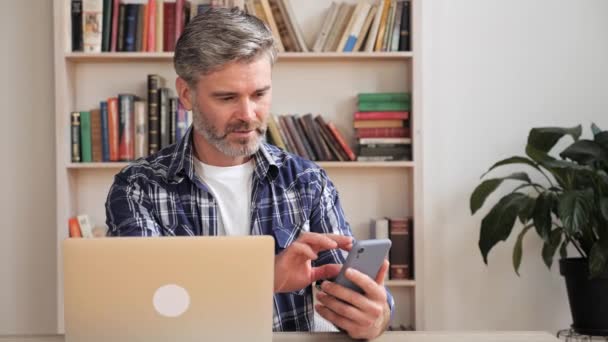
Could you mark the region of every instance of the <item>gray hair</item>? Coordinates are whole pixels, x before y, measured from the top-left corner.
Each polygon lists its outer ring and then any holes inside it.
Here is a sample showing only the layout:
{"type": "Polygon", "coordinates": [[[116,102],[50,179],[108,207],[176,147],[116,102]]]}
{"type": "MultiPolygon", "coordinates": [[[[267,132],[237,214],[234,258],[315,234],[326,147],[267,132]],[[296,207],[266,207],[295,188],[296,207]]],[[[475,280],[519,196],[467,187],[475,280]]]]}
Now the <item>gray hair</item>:
{"type": "Polygon", "coordinates": [[[247,63],[253,61],[263,54],[266,53],[272,66],[275,62],[277,57],[277,51],[271,31],[261,20],[235,7],[231,9],[223,8],[210,8],[203,13],[194,17],[186,26],[176,44],[174,58],[174,66],[177,74],[188,83],[189,87],[196,87],[199,76],[208,74],[220,69],[226,64],[234,61],[247,63]]]}

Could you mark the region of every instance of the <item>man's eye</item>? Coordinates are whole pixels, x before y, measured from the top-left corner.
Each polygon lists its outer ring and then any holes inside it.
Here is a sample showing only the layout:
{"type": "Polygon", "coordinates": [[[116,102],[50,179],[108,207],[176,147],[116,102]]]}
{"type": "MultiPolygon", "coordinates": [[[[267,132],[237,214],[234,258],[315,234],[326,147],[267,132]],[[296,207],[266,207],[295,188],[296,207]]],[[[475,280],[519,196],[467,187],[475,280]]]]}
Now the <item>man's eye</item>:
{"type": "Polygon", "coordinates": [[[232,97],[223,97],[219,99],[224,102],[228,102],[233,100],[236,98],[234,97],[230,96],[232,97]]]}
{"type": "Polygon", "coordinates": [[[258,97],[258,98],[262,97],[267,93],[265,92],[258,92],[257,94],[256,92],[256,97],[258,97]]]}

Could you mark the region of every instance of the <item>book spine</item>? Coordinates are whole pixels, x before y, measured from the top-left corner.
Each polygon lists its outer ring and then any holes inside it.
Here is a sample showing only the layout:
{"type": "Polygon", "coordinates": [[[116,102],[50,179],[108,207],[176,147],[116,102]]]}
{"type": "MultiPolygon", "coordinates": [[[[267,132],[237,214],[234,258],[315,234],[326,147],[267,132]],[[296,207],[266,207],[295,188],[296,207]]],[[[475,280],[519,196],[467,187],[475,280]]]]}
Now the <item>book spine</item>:
{"type": "Polygon", "coordinates": [[[155,44],[156,52],[160,52],[164,51],[164,40],[163,42],[164,36],[164,5],[163,0],[156,0],[156,27],[155,36],[156,40],[155,44]]]}
{"type": "Polygon", "coordinates": [[[375,111],[410,111],[410,103],[406,102],[359,102],[358,107],[359,112],[375,111]]]}
{"type": "Polygon", "coordinates": [[[400,34],[402,22],[403,1],[398,1],[396,6],[395,21],[393,27],[393,32],[391,38],[391,44],[390,51],[398,51],[399,49],[400,34]]]}
{"type": "Polygon", "coordinates": [[[112,4],[113,0],[103,0],[103,12],[102,43],[102,52],[107,52],[111,51],[111,42],[112,20],[112,4]]]}
{"type": "MultiPolygon", "coordinates": [[[[390,239],[389,232],[389,223],[388,219],[382,218],[384,219],[380,219],[372,220],[372,231],[371,238],[374,239],[390,239]]],[[[390,271],[385,273],[385,281],[389,279],[390,271]]]]}
{"type": "Polygon", "coordinates": [[[120,161],[119,151],[120,123],[120,118],[118,102],[118,98],[109,98],[107,102],[108,106],[108,133],[109,155],[109,161],[120,161]]]}
{"type": "Polygon", "coordinates": [[[337,156],[340,161],[346,161],[350,160],[350,157],[342,147],[339,142],[335,137],[325,121],[321,115],[318,115],[315,119],[318,123],[321,130],[325,132],[326,138],[331,146],[333,146],[333,149],[338,152],[337,156]]]}
{"type": "Polygon", "coordinates": [[[329,159],[332,160],[344,161],[348,160],[348,157],[342,154],[339,146],[333,144],[337,144],[337,142],[334,142],[331,137],[331,133],[327,132],[325,126],[324,128],[319,121],[315,119],[315,123],[319,129],[320,135],[324,143],[329,149],[331,153],[332,157],[329,159]]]}
{"type": "Polygon", "coordinates": [[[80,113],[81,123],[80,127],[81,131],[80,132],[81,158],[82,162],[92,162],[91,139],[91,121],[90,112],[84,111],[80,113]]]}
{"type": "Polygon", "coordinates": [[[410,129],[406,127],[394,127],[392,128],[362,128],[356,129],[356,138],[394,138],[411,137],[410,129]]]}
{"type": "Polygon", "coordinates": [[[101,119],[102,139],[102,162],[110,162],[109,147],[109,140],[108,117],[108,107],[106,101],[102,101],[100,104],[101,119]]]}
{"type": "Polygon", "coordinates": [[[410,36],[410,22],[411,22],[410,18],[411,4],[409,0],[406,0],[403,4],[403,9],[401,14],[402,16],[401,23],[399,47],[399,51],[411,51],[410,36]]]}
{"type": "Polygon", "coordinates": [[[157,13],[156,4],[156,0],[148,0],[148,19],[147,42],[147,52],[156,52],[156,21],[157,23],[156,17],[157,13]]]}
{"type": "Polygon", "coordinates": [[[273,115],[269,115],[268,122],[268,131],[275,145],[280,148],[284,150],[286,150],[287,149],[285,143],[282,138],[280,133],[279,128],[274,116],[273,115]]]}
{"type": "Polygon", "coordinates": [[[143,4],[136,4],[136,10],[135,33],[135,46],[134,51],[143,51],[143,47],[144,19],[145,18],[144,13],[145,9],[143,4]]]}
{"type": "Polygon", "coordinates": [[[299,155],[305,158],[308,158],[306,150],[299,136],[291,119],[290,120],[290,115],[281,115],[280,119],[284,124],[291,139],[295,148],[294,153],[299,155]]]}
{"type": "Polygon", "coordinates": [[[142,19],[143,23],[142,28],[142,33],[141,35],[142,37],[141,50],[139,51],[146,52],[148,51],[148,34],[149,28],[148,30],[149,22],[149,6],[147,3],[143,5],[143,10],[142,19]]]}
{"type": "Polygon", "coordinates": [[[177,127],[176,125],[177,121],[178,99],[176,98],[170,98],[169,101],[169,105],[170,111],[168,127],[169,129],[169,144],[174,144],[176,141],[176,131],[177,127]]]}
{"type": "Polygon", "coordinates": [[[124,51],[131,52],[137,51],[136,50],[137,21],[138,15],[138,4],[126,4],[125,17],[125,34],[124,51]]]}
{"type": "Polygon", "coordinates": [[[80,144],[81,133],[80,112],[72,112],[71,115],[71,161],[75,163],[81,162],[81,142],[80,144]]]}
{"type": "Polygon", "coordinates": [[[159,89],[161,85],[161,79],[159,75],[148,75],[148,106],[149,120],[148,124],[149,134],[149,154],[151,155],[157,153],[160,148],[160,132],[159,109],[159,89]]]}
{"type": "Polygon", "coordinates": [[[159,91],[159,107],[160,133],[160,148],[162,149],[170,144],[170,131],[169,133],[170,125],[170,115],[169,92],[168,88],[160,88],[159,91]]]}
{"type": "Polygon", "coordinates": [[[118,40],[120,37],[118,24],[119,18],[120,0],[113,0],[112,13],[112,18],[111,41],[111,51],[114,52],[118,51],[117,48],[117,44],[118,40]]]}
{"type": "Polygon", "coordinates": [[[175,11],[175,33],[174,38],[175,42],[177,42],[183,31],[185,23],[184,24],[185,19],[184,10],[184,0],[176,0],[175,11]]]}
{"type": "Polygon", "coordinates": [[[83,27],[82,25],[83,21],[82,12],[82,0],[71,0],[71,37],[72,41],[71,43],[72,47],[72,51],[83,51],[83,40],[82,31],[83,27]]]}
{"type": "Polygon", "coordinates": [[[76,217],[71,217],[68,222],[69,236],[71,238],[82,238],[82,235],[78,220],[76,217]]]}
{"type": "Polygon", "coordinates": [[[137,159],[146,157],[148,152],[148,120],[146,110],[146,103],[143,101],[135,101],[134,107],[135,115],[135,153],[134,158],[137,159]]]}
{"type": "Polygon", "coordinates": [[[92,162],[103,162],[102,151],[102,133],[101,114],[99,109],[94,109],[90,111],[91,121],[91,142],[92,162]]]}
{"type": "Polygon", "coordinates": [[[412,279],[411,264],[412,264],[411,229],[411,219],[390,219],[389,224],[389,234],[392,244],[389,254],[390,268],[390,279],[412,279]]]}
{"type": "Polygon", "coordinates": [[[308,127],[303,116],[295,118],[298,122],[301,128],[302,133],[304,137],[308,143],[312,153],[315,155],[316,160],[324,160],[324,158],[320,147],[314,139],[313,134],[308,127]]]}
{"type": "Polygon", "coordinates": [[[125,51],[125,35],[126,37],[125,31],[126,33],[125,26],[125,19],[126,5],[122,3],[119,3],[119,9],[117,39],[117,50],[115,51],[125,51]]]}
{"type": "Polygon", "coordinates": [[[411,94],[403,92],[401,93],[391,93],[387,92],[385,93],[358,93],[357,98],[359,103],[364,102],[410,102],[411,98],[411,94]]]}
{"type": "Polygon", "coordinates": [[[296,145],[296,143],[291,135],[286,122],[284,114],[276,117],[280,130],[283,134],[284,140],[286,144],[288,151],[294,154],[299,154],[298,149],[296,145]]]}
{"type": "Polygon", "coordinates": [[[342,148],[346,153],[351,161],[352,161],[356,160],[356,156],[352,150],[346,142],[337,128],[333,123],[334,122],[328,122],[327,125],[328,127],[331,131],[333,135],[339,143],[342,148]]]}
{"type": "Polygon", "coordinates": [[[119,95],[118,99],[119,101],[120,123],[120,134],[119,157],[121,161],[130,161],[134,159],[134,141],[135,137],[134,120],[134,102],[135,100],[133,95],[119,95]]]}
{"type": "Polygon", "coordinates": [[[298,118],[294,115],[290,115],[288,120],[292,121],[294,127],[296,132],[306,151],[307,158],[312,161],[319,160],[315,153],[309,142],[302,126],[298,118]]]}
{"type": "Polygon", "coordinates": [[[303,115],[303,120],[304,126],[309,134],[311,140],[318,150],[319,159],[328,161],[333,159],[331,153],[328,148],[324,143],[317,126],[314,122],[314,120],[311,113],[303,115]]]}
{"type": "Polygon", "coordinates": [[[82,31],[84,52],[101,52],[103,21],[103,4],[102,0],[83,0],[82,5],[82,20],[83,18],[82,27],[83,25],[82,31]]]}
{"type": "Polygon", "coordinates": [[[357,112],[353,115],[355,120],[407,120],[409,117],[409,112],[405,111],[393,111],[379,112],[357,112]]]}
{"type": "Polygon", "coordinates": [[[164,3],[164,25],[163,32],[164,30],[163,39],[164,43],[163,47],[165,52],[170,52],[174,51],[175,47],[175,36],[176,26],[175,28],[176,3],[164,3]]]}

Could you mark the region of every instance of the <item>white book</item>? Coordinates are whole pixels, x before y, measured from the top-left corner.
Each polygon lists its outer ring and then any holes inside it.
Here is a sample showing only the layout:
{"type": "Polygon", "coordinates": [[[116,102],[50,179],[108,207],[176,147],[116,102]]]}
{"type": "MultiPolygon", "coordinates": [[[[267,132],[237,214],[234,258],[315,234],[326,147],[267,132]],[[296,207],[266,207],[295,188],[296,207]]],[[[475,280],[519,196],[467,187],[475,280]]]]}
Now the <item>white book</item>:
{"type": "Polygon", "coordinates": [[[359,144],[411,144],[411,138],[362,138],[360,139],[359,140],[359,144]]]}
{"type": "Polygon", "coordinates": [[[156,48],[156,52],[163,52],[164,50],[163,34],[164,20],[164,9],[163,0],[156,0],[156,33],[155,31],[156,36],[156,40],[155,44],[156,48]]]}
{"type": "Polygon", "coordinates": [[[320,31],[315,42],[312,50],[315,52],[323,52],[323,47],[327,39],[334,22],[335,22],[338,12],[339,8],[339,4],[333,1],[328,10],[324,21],[320,31]]]}
{"type": "Polygon", "coordinates": [[[93,233],[93,229],[88,215],[78,215],[77,218],[80,228],[82,237],[85,238],[90,238],[94,237],[93,233]]]}
{"type": "Polygon", "coordinates": [[[147,103],[143,101],[136,101],[134,104],[135,138],[135,159],[147,157],[148,153],[148,124],[147,107],[147,103]]]}
{"type": "Polygon", "coordinates": [[[400,36],[401,26],[402,15],[404,4],[403,6],[403,1],[398,1],[396,6],[395,17],[394,23],[392,28],[393,32],[391,38],[390,47],[389,51],[398,51],[399,49],[400,36]]]}
{"type": "MultiPolygon", "coordinates": [[[[389,220],[385,218],[381,218],[372,221],[372,231],[371,238],[374,239],[389,239],[389,220]]],[[[391,272],[386,272],[385,279],[385,281],[389,279],[389,273],[391,272]]]]}
{"type": "Polygon", "coordinates": [[[359,39],[364,37],[359,37],[361,30],[371,8],[371,4],[367,3],[361,3],[359,11],[356,15],[357,15],[353,23],[349,34],[347,38],[344,46],[342,51],[347,52],[354,51],[354,48],[358,39],[359,39]]]}
{"type": "Polygon", "coordinates": [[[291,24],[296,36],[297,42],[303,52],[309,52],[309,49],[303,37],[303,35],[299,25],[298,25],[294,11],[289,0],[278,0],[283,3],[283,5],[286,10],[289,17],[287,21],[291,24]]]}
{"type": "Polygon", "coordinates": [[[331,27],[329,35],[323,48],[323,52],[334,52],[339,41],[342,33],[353,11],[355,6],[350,4],[345,3],[341,3],[339,9],[336,19],[331,27]]]}
{"type": "Polygon", "coordinates": [[[355,46],[353,50],[354,52],[360,51],[362,47],[368,32],[375,17],[376,13],[378,9],[377,5],[372,5],[372,6],[362,27],[360,32],[359,33],[355,46]]]}
{"type": "Polygon", "coordinates": [[[384,10],[385,2],[384,0],[379,0],[378,9],[368,36],[365,48],[365,52],[373,52],[378,33],[382,17],[382,14],[384,10]]]}
{"type": "Polygon", "coordinates": [[[347,24],[344,29],[340,37],[340,39],[335,51],[336,52],[343,52],[344,48],[345,45],[355,21],[357,20],[359,13],[361,10],[363,4],[362,2],[358,2],[355,7],[349,19],[347,24]]]}
{"type": "Polygon", "coordinates": [[[101,52],[103,21],[103,0],[82,0],[82,28],[84,52],[101,52]]]}

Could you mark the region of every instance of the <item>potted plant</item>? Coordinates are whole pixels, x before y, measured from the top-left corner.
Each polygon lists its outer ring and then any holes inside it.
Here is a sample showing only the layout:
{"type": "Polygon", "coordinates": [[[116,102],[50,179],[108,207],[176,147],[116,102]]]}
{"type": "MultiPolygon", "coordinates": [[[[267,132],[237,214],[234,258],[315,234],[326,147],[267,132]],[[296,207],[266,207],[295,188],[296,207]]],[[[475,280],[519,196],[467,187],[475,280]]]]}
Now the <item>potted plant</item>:
{"type": "Polygon", "coordinates": [[[470,199],[470,208],[473,215],[482,207],[488,196],[506,181],[516,183],[512,190],[498,200],[481,221],[479,248],[486,265],[489,251],[499,242],[506,240],[517,226],[519,230],[513,252],[513,265],[518,276],[522,257],[522,242],[526,234],[532,230],[544,241],[541,253],[546,266],[550,269],[555,255],[559,252],[560,272],[565,278],[573,321],[572,327],[577,333],[608,336],[608,131],[603,131],[592,123],[593,139],[581,139],[581,126],[569,128],[545,127],[530,130],[524,156],[515,156],[499,161],[489,168],[482,178],[497,167],[515,164],[523,164],[543,181],[536,182],[525,172],[515,172],[507,176],[485,179],[474,190],[470,199]],[[572,138],[573,142],[554,158],[550,151],[564,137],[572,138]]]}

